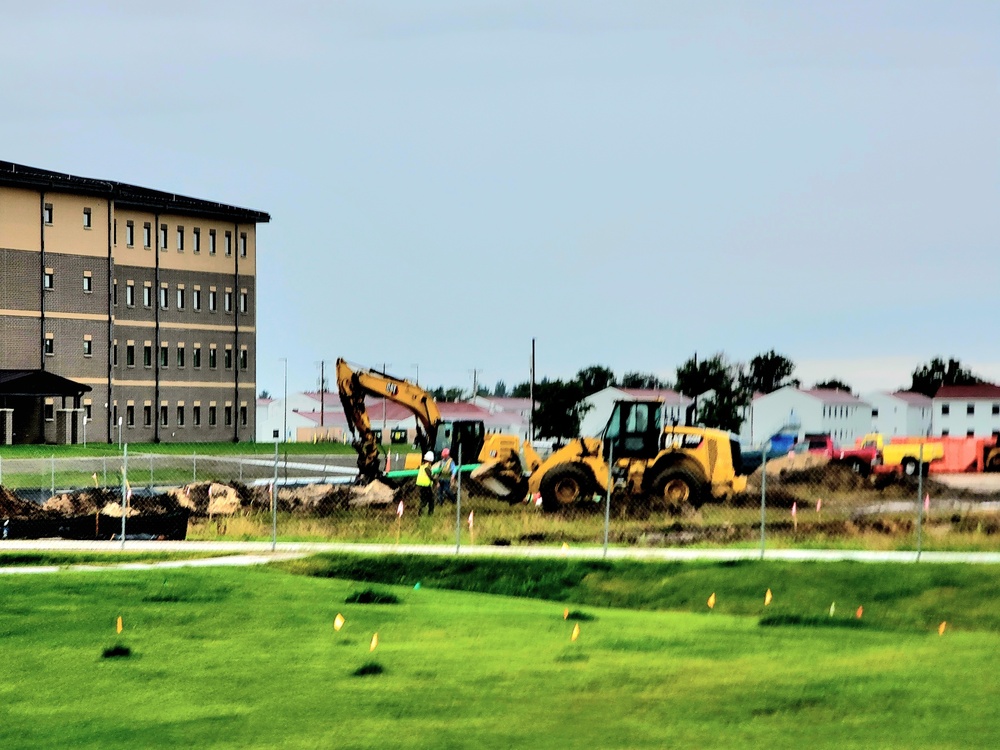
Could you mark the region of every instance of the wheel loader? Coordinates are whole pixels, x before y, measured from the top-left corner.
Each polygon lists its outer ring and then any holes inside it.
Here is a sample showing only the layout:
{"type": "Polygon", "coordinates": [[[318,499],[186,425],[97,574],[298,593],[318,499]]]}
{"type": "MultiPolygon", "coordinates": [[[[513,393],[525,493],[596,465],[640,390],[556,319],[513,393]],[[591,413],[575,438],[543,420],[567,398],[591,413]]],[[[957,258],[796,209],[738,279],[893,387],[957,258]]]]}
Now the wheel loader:
{"type": "MultiPolygon", "coordinates": [[[[528,442],[523,447],[525,463],[530,471],[528,478],[528,499],[538,498],[544,511],[552,512],[602,497],[607,493],[609,482],[614,482],[614,495],[630,506],[679,513],[686,507],[697,508],[711,499],[723,500],[745,491],[747,477],[742,474],[739,444],[725,431],[698,427],[663,424],[663,404],[656,401],[618,401],[601,438],[577,438],[541,461],[528,442]]],[[[482,477],[494,468],[484,464],[478,471],[482,477]]]]}

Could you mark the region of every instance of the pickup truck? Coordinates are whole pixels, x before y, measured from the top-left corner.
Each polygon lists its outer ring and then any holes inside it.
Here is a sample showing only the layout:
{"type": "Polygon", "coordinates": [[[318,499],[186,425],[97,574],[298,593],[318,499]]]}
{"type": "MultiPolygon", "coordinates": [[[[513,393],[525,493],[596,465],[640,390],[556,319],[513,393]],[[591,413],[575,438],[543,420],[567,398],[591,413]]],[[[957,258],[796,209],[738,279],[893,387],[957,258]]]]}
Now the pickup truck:
{"type": "Polygon", "coordinates": [[[874,448],[878,452],[880,459],[875,467],[876,473],[900,473],[906,476],[916,476],[919,471],[926,476],[932,463],[940,460],[945,456],[943,443],[939,441],[931,441],[918,438],[893,438],[888,444],[880,433],[869,433],[857,441],[860,447],[874,448]]]}
{"type": "Polygon", "coordinates": [[[878,450],[872,446],[863,445],[853,448],[844,448],[837,446],[829,434],[806,434],[797,447],[797,451],[824,455],[829,458],[831,463],[837,463],[848,466],[853,472],[866,477],[878,462],[879,458],[878,450]]]}

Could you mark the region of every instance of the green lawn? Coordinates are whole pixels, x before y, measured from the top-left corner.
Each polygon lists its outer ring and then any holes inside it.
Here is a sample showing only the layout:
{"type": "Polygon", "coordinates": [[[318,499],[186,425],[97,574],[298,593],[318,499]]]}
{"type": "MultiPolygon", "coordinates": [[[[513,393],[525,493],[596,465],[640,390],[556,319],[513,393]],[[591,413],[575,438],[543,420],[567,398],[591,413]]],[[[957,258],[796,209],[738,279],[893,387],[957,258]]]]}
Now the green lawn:
{"type": "Polygon", "coordinates": [[[425,560],[392,556],[380,558],[327,557],[274,568],[75,573],[0,578],[0,747],[284,748],[551,747],[601,748],[722,747],[993,748],[997,738],[998,653],[996,568],[969,566],[604,564],[563,561],[425,560]],[[399,605],[345,604],[346,597],[374,585],[335,578],[353,567],[354,575],[398,581],[400,585],[373,584],[398,596],[399,605]],[[438,589],[435,584],[549,596],[558,601],[438,589]],[[804,619],[809,626],[764,627],[760,616],[804,619]],[[102,659],[102,650],[118,644],[131,648],[130,658],[102,659]],[[383,674],[355,676],[356,670],[374,662],[383,674]],[[936,634],[938,618],[956,622],[941,638],[936,634]],[[775,591],[773,605],[763,608],[763,585],[775,591]],[[337,633],[331,623],[339,611],[347,620],[337,633]],[[718,594],[714,612],[703,604],[713,590],[718,594]],[[839,597],[836,616],[826,614],[833,597],[839,597]],[[859,603],[866,607],[860,623],[852,612],[859,603]],[[123,617],[124,633],[114,634],[117,616],[123,617]],[[569,636],[578,623],[582,633],[574,643],[569,636]],[[380,645],[368,653],[375,631],[380,645]]]}
{"type": "MultiPolygon", "coordinates": [[[[234,442],[211,443],[128,443],[129,455],[148,453],[189,456],[195,453],[208,456],[274,456],[274,443],[234,442]]],[[[35,458],[49,458],[53,455],[57,458],[120,456],[122,451],[117,444],[89,443],[85,445],[20,445],[0,447],[0,459],[35,458]]],[[[279,453],[291,455],[356,455],[350,444],[331,442],[308,443],[304,442],[279,444],[279,453]]]]}

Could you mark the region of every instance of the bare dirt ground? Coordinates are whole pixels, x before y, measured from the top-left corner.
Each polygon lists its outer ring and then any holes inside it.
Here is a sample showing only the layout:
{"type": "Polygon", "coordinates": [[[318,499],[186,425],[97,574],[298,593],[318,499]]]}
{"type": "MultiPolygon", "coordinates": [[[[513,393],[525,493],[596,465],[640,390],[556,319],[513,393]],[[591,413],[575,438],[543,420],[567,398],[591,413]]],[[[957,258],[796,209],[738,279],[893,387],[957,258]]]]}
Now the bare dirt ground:
{"type": "Polygon", "coordinates": [[[1000,472],[992,473],[970,474],[932,474],[930,478],[939,483],[955,489],[961,489],[979,493],[988,494],[1000,493],[1000,472]]]}

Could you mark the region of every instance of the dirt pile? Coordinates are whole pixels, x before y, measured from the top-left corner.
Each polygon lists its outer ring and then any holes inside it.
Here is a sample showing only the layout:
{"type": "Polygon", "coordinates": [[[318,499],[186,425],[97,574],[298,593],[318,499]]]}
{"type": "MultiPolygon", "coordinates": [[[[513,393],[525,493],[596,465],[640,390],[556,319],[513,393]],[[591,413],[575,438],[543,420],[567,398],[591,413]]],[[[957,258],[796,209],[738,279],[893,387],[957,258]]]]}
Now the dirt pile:
{"type": "Polygon", "coordinates": [[[0,518],[29,519],[48,517],[52,515],[37,504],[23,500],[10,490],[0,485],[0,518]]]}
{"type": "Polygon", "coordinates": [[[256,487],[252,489],[239,482],[202,482],[189,484],[168,490],[167,494],[176,505],[187,509],[195,516],[233,515],[244,508],[260,504],[262,493],[267,495],[266,507],[270,507],[269,488],[256,487]]]}

